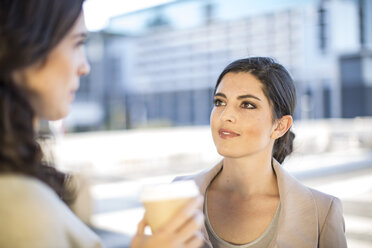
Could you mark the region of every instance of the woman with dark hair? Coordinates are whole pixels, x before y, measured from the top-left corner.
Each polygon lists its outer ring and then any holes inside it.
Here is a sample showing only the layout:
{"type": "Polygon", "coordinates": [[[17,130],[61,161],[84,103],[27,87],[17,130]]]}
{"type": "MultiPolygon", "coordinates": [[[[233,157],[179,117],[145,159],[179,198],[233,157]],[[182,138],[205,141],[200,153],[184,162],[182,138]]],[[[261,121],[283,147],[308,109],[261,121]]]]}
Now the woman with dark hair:
{"type": "MultiPolygon", "coordinates": [[[[67,115],[75,94],[79,87],[79,78],[90,71],[83,46],[87,35],[82,9],[83,0],[0,0],[0,173],[0,247],[35,247],[39,248],[64,247],[102,247],[98,237],[75,216],[65,204],[73,200],[73,193],[66,186],[69,181],[68,175],[58,171],[45,161],[39,145],[36,140],[38,119],[57,120],[67,115]]],[[[137,233],[131,247],[200,247],[201,239],[198,234],[201,224],[202,214],[198,207],[202,201],[200,197],[192,201],[182,210],[162,229],[152,236],[144,236],[145,221],[140,222],[137,233]]]]}
{"type": "Polygon", "coordinates": [[[205,247],[242,247],[256,248],[260,247],[327,248],[342,248],[347,247],[344,231],[344,223],[341,203],[339,199],[304,186],[284,170],[281,164],[292,151],[294,135],[290,130],[293,120],[296,98],[296,93],[292,78],[286,69],[271,58],[261,57],[252,57],[231,62],[223,71],[217,81],[214,92],[214,107],[210,117],[212,136],[218,152],[224,159],[214,167],[197,175],[180,179],[195,179],[204,197],[204,205],[205,225],[202,229],[205,241],[205,247]]]}

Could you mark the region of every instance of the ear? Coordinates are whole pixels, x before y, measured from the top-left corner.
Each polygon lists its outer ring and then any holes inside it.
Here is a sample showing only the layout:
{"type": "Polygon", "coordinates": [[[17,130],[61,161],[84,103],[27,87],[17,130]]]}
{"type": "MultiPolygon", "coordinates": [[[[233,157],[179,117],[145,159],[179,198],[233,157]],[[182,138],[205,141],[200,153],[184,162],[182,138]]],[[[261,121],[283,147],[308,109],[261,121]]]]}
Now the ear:
{"type": "Polygon", "coordinates": [[[11,74],[11,78],[15,84],[16,85],[22,88],[23,87],[24,87],[27,82],[27,74],[26,76],[27,71],[25,71],[30,69],[26,68],[24,69],[20,69],[16,71],[15,71],[11,74]]]}
{"type": "Polygon", "coordinates": [[[281,137],[289,130],[292,125],[293,121],[293,119],[291,115],[286,115],[281,118],[277,120],[276,121],[276,126],[274,130],[271,135],[271,138],[276,139],[277,139],[281,137]]]}
{"type": "Polygon", "coordinates": [[[22,84],[20,83],[24,80],[24,76],[22,72],[18,70],[19,71],[15,71],[11,74],[11,78],[14,82],[14,83],[18,84],[22,84]]]}

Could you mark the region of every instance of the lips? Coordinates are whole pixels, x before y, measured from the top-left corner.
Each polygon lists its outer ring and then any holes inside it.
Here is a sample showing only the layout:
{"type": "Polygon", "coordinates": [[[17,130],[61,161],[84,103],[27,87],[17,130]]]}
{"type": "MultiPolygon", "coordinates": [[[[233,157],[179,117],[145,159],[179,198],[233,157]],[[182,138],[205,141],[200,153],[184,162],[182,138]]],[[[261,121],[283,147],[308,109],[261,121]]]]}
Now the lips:
{"type": "Polygon", "coordinates": [[[232,138],[240,136],[241,135],[237,133],[227,129],[220,129],[219,132],[218,131],[220,137],[224,139],[232,138]]]}

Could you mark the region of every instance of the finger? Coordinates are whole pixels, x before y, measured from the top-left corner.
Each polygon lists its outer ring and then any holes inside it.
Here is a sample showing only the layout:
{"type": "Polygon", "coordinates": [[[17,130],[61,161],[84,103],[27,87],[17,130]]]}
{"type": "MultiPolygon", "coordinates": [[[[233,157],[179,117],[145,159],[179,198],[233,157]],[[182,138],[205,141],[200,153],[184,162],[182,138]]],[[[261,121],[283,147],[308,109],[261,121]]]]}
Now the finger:
{"type": "Polygon", "coordinates": [[[142,248],[146,247],[147,241],[148,243],[149,237],[146,235],[140,234],[136,234],[133,238],[130,245],[130,248],[142,248]]]}
{"type": "Polygon", "coordinates": [[[204,240],[201,233],[199,232],[190,239],[187,242],[185,246],[187,248],[197,248],[202,247],[203,243],[204,245],[204,240]]]}
{"type": "Polygon", "coordinates": [[[183,225],[194,215],[198,208],[200,208],[202,203],[203,203],[203,197],[199,196],[193,199],[174,216],[164,227],[161,231],[163,231],[169,233],[173,233],[177,231],[183,225]]]}
{"type": "Polygon", "coordinates": [[[137,227],[137,235],[143,235],[145,230],[145,228],[147,225],[147,223],[145,218],[144,216],[138,224],[137,227]]]}
{"type": "Polygon", "coordinates": [[[184,243],[186,242],[195,235],[199,231],[200,231],[202,224],[203,226],[204,221],[204,217],[201,211],[199,211],[194,215],[195,216],[191,219],[180,228],[176,234],[176,237],[179,242],[184,243]]]}

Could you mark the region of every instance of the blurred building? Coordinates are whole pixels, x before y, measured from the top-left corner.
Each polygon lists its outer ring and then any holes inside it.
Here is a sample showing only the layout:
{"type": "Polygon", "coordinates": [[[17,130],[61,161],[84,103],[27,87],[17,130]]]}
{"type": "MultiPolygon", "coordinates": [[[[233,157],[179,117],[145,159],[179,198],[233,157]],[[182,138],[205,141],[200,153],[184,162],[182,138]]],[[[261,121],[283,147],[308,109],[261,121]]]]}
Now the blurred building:
{"type": "Polygon", "coordinates": [[[121,129],[125,127],[126,119],[126,110],[124,86],[126,79],[126,72],[125,57],[127,45],[126,44],[127,40],[125,36],[104,32],[99,32],[95,33],[90,33],[88,39],[88,43],[86,47],[88,58],[91,68],[91,73],[81,79],[80,87],[70,113],[65,122],[68,130],[73,131],[84,131],[106,129],[121,129]]]}
{"type": "Polygon", "coordinates": [[[358,26],[359,32],[359,37],[360,49],[354,53],[346,53],[341,55],[339,59],[342,100],[342,117],[368,116],[372,116],[372,1],[366,0],[358,0],[358,12],[360,21],[358,26]]]}
{"type": "Polygon", "coordinates": [[[367,105],[371,94],[368,90],[372,84],[372,77],[367,69],[371,67],[371,1],[364,0],[310,0],[296,1],[292,0],[280,1],[268,0],[264,1],[238,0],[179,0],[114,18],[103,33],[97,33],[88,51],[92,61],[92,73],[87,79],[86,93],[79,95],[77,100],[82,100],[84,94],[89,95],[90,101],[100,107],[102,113],[101,122],[110,128],[126,128],[149,125],[203,125],[209,123],[209,116],[212,106],[213,88],[218,75],[227,64],[236,59],[251,56],[268,56],[273,57],[289,69],[295,79],[298,97],[298,105],[295,117],[299,119],[339,117],[352,117],[358,115],[371,115],[371,111],[367,105]],[[354,85],[355,91],[350,90],[349,85],[354,85]],[[354,112],[353,108],[366,109],[354,112]],[[361,92],[365,94],[365,98],[360,97],[361,92]],[[353,68],[360,68],[356,72],[353,68]]]}

